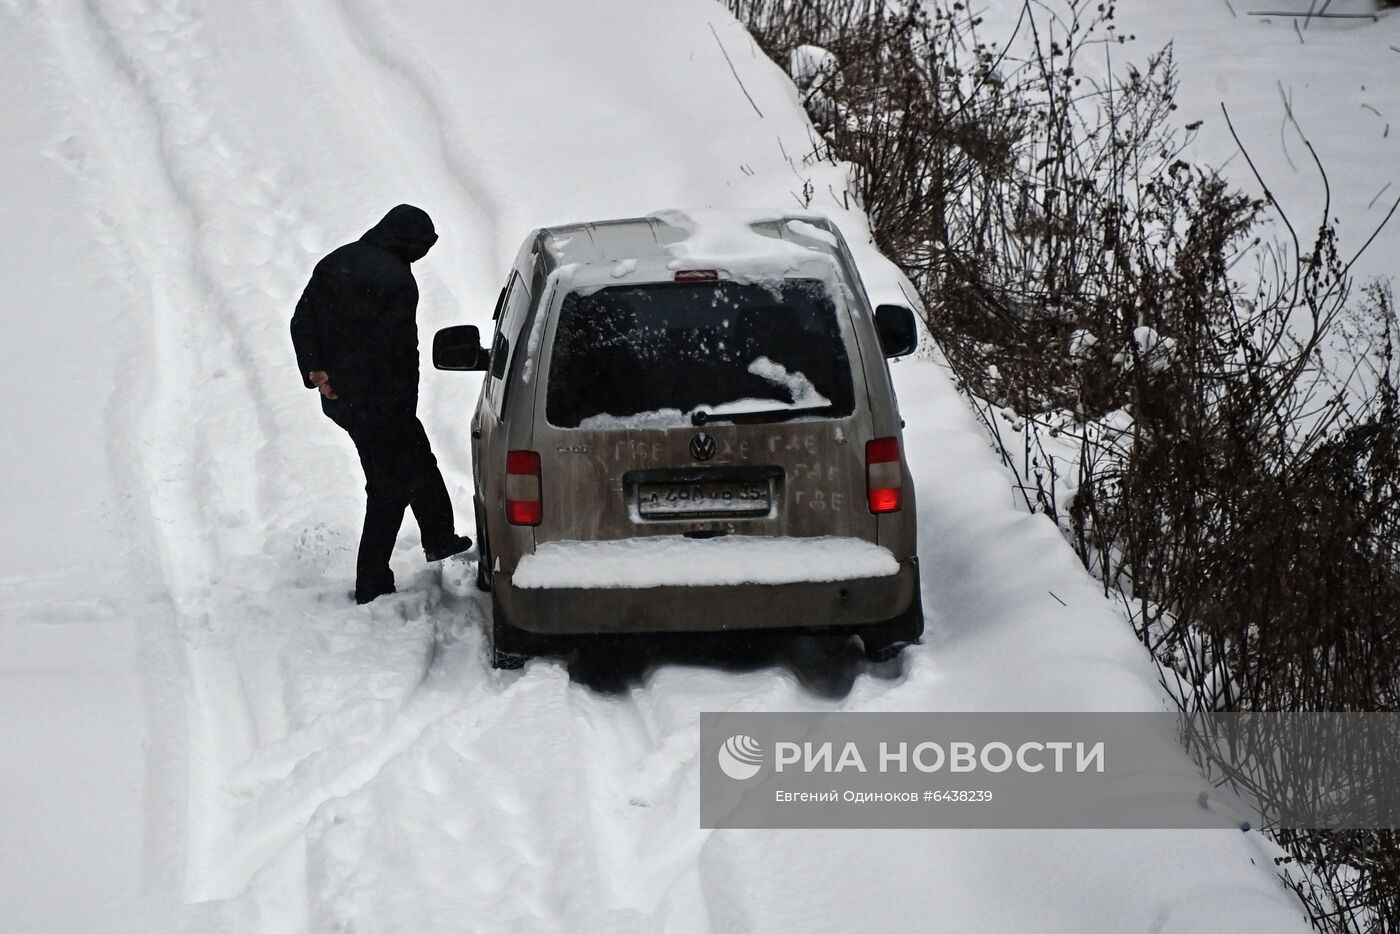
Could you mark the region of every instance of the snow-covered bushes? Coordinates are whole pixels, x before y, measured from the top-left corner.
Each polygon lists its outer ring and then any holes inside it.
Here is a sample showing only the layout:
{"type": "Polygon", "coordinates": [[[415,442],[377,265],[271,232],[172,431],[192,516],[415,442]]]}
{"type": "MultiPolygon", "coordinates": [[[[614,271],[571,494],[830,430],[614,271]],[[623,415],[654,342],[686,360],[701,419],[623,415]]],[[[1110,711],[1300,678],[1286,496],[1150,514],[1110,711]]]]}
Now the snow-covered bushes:
{"type": "MultiPolygon", "coordinates": [[[[867,212],[881,250],[901,264],[922,293],[931,333],[1019,479],[1028,507],[1055,518],[1106,591],[1121,598],[1179,702],[1192,709],[1396,710],[1400,703],[1400,387],[1393,354],[1398,325],[1389,292],[1378,285],[1356,295],[1325,204],[1312,234],[1299,234],[1273,203],[1250,198],[1183,156],[1193,128],[1174,126],[1176,78],[1170,49],[1128,64],[1111,3],[1026,3],[1011,38],[993,43],[968,4],[951,0],[728,0],[776,62],[793,62],[809,89],[819,73],[806,49],[821,49],[820,89],[806,99],[822,140],[813,156],[852,163],[851,193],[867,212]],[[1283,243],[1260,240],[1258,222],[1273,212],[1290,235],[1283,243]]],[[[1400,925],[1400,845],[1394,835],[1280,833],[1279,838],[1312,869],[1288,875],[1324,931],[1388,930],[1400,925]]]]}

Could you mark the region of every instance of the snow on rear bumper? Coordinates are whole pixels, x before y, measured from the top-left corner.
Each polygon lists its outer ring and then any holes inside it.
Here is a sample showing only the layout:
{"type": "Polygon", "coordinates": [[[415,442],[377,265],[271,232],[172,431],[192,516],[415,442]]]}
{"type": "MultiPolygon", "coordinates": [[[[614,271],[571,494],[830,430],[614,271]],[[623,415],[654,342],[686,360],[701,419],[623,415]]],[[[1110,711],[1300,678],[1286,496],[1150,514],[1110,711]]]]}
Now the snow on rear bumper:
{"type": "Polygon", "coordinates": [[[675,539],[668,537],[611,542],[547,544],[521,562],[514,575],[496,574],[495,595],[507,620],[517,627],[543,633],[710,631],[767,628],[847,626],[882,621],[898,615],[910,606],[918,580],[917,558],[900,562],[886,549],[857,539],[793,539],[727,538],[705,540],[675,539]]]}
{"type": "Polygon", "coordinates": [[[512,577],[513,586],[520,589],[635,589],[672,586],[701,587],[758,584],[771,585],[836,581],[892,576],[899,572],[899,563],[888,549],[860,539],[841,537],[790,538],[784,537],[728,536],[708,539],[694,539],[681,536],[652,536],[611,541],[546,543],[521,559],[512,577]]]}

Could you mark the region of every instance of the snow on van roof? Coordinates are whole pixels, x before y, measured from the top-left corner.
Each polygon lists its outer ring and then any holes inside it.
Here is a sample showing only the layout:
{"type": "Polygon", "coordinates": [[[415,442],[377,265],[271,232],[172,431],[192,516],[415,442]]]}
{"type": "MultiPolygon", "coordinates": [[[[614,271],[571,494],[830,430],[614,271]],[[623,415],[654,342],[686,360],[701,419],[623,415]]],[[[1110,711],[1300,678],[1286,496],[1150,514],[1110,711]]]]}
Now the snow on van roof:
{"type": "Polygon", "coordinates": [[[644,217],[550,227],[542,230],[544,243],[556,266],[609,264],[617,279],[643,266],[660,263],[669,269],[717,269],[734,279],[779,279],[822,257],[834,258],[839,253],[839,240],[830,221],[819,215],[776,215],[770,212],[663,210],[644,217]]]}

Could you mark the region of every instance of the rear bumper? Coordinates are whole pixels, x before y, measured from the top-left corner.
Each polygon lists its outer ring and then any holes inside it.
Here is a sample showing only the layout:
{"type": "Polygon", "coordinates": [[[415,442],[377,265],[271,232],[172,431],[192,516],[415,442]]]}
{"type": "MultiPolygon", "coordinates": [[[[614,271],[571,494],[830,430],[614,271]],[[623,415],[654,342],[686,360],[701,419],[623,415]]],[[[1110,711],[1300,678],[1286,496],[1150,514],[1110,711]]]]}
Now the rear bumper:
{"type": "Polygon", "coordinates": [[[777,628],[854,626],[888,620],[908,610],[918,585],[918,559],[901,561],[898,572],[887,576],[836,581],[771,584],[736,584],[709,586],[664,586],[641,588],[516,588],[507,574],[495,575],[493,593],[510,625],[540,634],[571,634],[639,632],[696,632],[777,628]]]}

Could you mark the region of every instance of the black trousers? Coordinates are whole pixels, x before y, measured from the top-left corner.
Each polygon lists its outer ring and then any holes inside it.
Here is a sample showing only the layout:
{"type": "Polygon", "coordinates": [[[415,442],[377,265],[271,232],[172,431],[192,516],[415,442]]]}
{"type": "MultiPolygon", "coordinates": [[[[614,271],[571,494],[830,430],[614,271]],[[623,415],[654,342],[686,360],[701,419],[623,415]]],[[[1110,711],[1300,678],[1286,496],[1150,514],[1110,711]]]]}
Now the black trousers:
{"type": "Polygon", "coordinates": [[[393,588],[394,578],[389,563],[406,508],[413,510],[425,549],[431,550],[449,543],[456,534],[451,502],[422,423],[412,415],[396,416],[345,411],[340,406],[328,405],[325,413],[347,431],[356,447],[365,476],[366,508],[357,561],[356,594],[372,594],[393,588]]]}

